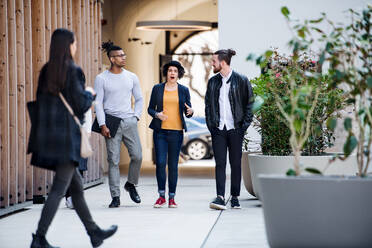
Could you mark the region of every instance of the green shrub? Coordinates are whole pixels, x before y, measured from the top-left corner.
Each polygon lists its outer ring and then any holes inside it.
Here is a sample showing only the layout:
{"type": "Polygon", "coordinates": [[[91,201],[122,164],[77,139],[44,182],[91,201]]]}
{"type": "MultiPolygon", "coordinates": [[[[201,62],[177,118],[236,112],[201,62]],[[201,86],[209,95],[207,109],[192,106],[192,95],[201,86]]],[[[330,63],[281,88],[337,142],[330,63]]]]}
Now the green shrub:
{"type": "MultiPolygon", "coordinates": [[[[270,60],[269,66],[266,67],[262,75],[250,81],[254,86],[254,91],[255,95],[265,100],[256,114],[259,129],[262,139],[261,149],[263,154],[268,155],[272,155],[283,156],[292,154],[290,142],[291,131],[276,103],[275,93],[286,103],[290,102],[289,95],[288,79],[286,80],[288,70],[297,70],[299,75],[304,74],[308,71],[314,71],[318,70],[316,62],[312,60],[306,55],[302,55],[301,61],[295,61],[290,57],[281,56],[277,51],[273,51],[270,60]]],[[[319,93],[316,106],[311,117],[310,132],[302,150],[302,155],[323,155],[326,148],[333,146],[334,138],[334,132],[327,127],[326,123],[330,116],[337,116],[337,112],[345,107],[344,99],[342,90],[329,90],[328,87],[330,78],[326,75],[322,77],[322,82],[316,84],[319,89],[319,93]]],[[[297,87],[307,86],[307,81],[300,77],[296,82],[297,87]]],[[[304,118],[305,112],[299,108],[298,111],[299,118],[304,118]]],[[[300,100],[300,107],[309,108],[303,100],[303,107],[300,100]]]]}
{"type": "MultiPolygon", "coordinates": [[[[279,121],[283,119],[291,134],[289,140],[294,158],[294,170],[287,171],[287,175],[299,175],[301,171],[299,158],[301,154],[320,154],[333,143],[333,131],[336,126],[338,117],[336,113],[348,103],[353,107],[354,121],[349,117],[344,119],[344,125],[347,135],[343,155],[336,155],[342,160],[346,159],[355,149],[358,166],[358,175],[362,177],[367,176],[369,166],[372,160],[372,69],[372,37],[371,32],[372,6],[368,5],[365,9],[359,12],[349,9],[350,24],[336,23],[329,19],[324,12],[319,19],[306,20],[302,23],[290,17],[290,12],[287,7],[282,7],[281,10],[293,34],[292,38],[288,43],[292,56],[288,57],[282,56],[272,49],[266,51],[257,58],[253,55],[249,55],[247,60],[254,60],[268,74],[256,80],[258,85],[256,103],[261,104],[262,100],[272,108],[278,107],[280,114],[267,120],[278,120],[274,123],[264,123],[264,107],[257,112],[261,128],[265,128],[280,125],[279,121]],[[315,43],[318,43],[317,54],[312,58],[318,58],[313,62],[307,54],[312,52],[315,43]],[[328,25],[328,32],[321,29],[324,24],[328,25]],[[354,133],[353,124],[357,127],[358,133],[354,133]]],[[[262,137],[264,142],[271,137],[262,137]]],[[[321,173],[311,168],[312,172],[321,173]]],[[[275,147],[269,151],[279,149],[275,147]]],[[[260,131],[265,134],[265,130],[260,131]]]]}

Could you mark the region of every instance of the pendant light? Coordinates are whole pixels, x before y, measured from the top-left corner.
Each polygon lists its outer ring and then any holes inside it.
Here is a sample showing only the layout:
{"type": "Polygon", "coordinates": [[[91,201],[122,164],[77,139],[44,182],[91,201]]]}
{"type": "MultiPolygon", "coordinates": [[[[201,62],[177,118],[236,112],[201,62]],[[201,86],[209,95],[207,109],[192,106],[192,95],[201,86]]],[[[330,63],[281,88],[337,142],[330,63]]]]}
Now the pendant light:
{"type": "Polygon", "coordinates": [[[177,5],[178,5],[178,1],[176,1],[176,20],[156,20],[140,21],[136,22],[136,29],[141,30],[152,30],[175,31],[202,31],[211,30],[212,28],[212,23],[207,21],[189,20],[177,20],[178,12],[177,14],[178,10],[177,5]]]}

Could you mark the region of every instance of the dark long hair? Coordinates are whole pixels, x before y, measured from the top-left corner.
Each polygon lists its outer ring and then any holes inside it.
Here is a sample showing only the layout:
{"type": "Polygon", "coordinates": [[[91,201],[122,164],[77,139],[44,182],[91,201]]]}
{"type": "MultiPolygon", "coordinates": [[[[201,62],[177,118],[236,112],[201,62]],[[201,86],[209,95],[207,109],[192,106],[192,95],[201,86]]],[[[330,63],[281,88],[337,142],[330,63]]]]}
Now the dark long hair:
{"type": "Polygon", "coordinates": [[[47,91],[52,94],[56,95],[64,88],[68,70],[69,66],[73,61],[70,49],[70,45],[75,41],[74,33],[66,29],[61,28],[55,30],[52,35],[51,39],[49,60],[47,65],[46,74],[47,91]]]}

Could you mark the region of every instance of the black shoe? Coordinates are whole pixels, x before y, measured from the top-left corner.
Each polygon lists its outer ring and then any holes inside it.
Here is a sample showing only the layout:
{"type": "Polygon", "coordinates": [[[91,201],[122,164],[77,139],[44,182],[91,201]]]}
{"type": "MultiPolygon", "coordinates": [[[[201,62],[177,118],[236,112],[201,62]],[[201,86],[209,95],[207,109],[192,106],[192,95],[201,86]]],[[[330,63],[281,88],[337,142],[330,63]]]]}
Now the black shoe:
{"type": "Polygon", "coordinates": [[[141,201],[140,196],[138,194],[134,185],[128,182],[126,182],[125,186],[124,184],[124,189],[129,192],[130,196],[131,199],[136,203],[140,203],[141,201]]]}
{"type": "Polygon", "coordinates": [[[60,247],[51,246],[47,241],[45,237],[46,236],[41,236],[34,234],[32,234],[33,239],[31,244],[30,248],[58,248],[60,247]]]}
{"type": "Polygon", "coordinates": [[[210,204],[210,208],[212,209],[219,210],[226,210],[226,208],[225,201],[221,198],[223,197],[217,196],[214,201],[213,200],[210,204]]]}
{"type": "Polygon", "coordinates": [[[105,230],[98,227],[94,230],[90,232],[88,232],[88,234],[90,237],[92,246],[95,248],[95,247],[99,247],[103,242],[106,239],[112,236],[117,230],[118,226],[116,225],[112,225],[111,227],[105,230]]]}
{"type": "Polygon", "coordinates": [[[241,209],[241,207],[239,201],[237,197],[232,197],[230,202],[231,204],[231,208],[236,209],[241,209]]]}
{"type": "Polygon", "coordinates": [[[120,198],[118,197],[113,197],[112,201],[109,206],[109,208],[115,208],[120,206],[120,198]]]}

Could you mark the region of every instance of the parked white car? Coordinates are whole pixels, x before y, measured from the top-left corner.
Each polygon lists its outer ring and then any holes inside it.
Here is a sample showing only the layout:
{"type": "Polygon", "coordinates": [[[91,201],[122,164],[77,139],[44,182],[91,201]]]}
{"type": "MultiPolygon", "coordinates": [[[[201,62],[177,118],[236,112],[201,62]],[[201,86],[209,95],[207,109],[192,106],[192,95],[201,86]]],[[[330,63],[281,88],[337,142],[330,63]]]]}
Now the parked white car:
{"type": "Polygon", "coordinates": [[[185,119],[188,131],[185,133],[183,143],[181,149],[182,153],[190,157],[190,159],[197,160],[202,159],[209,158],[213,156],[212,142],[211,135],[205,123],[205,119],[200,117],[185,119]]]}

